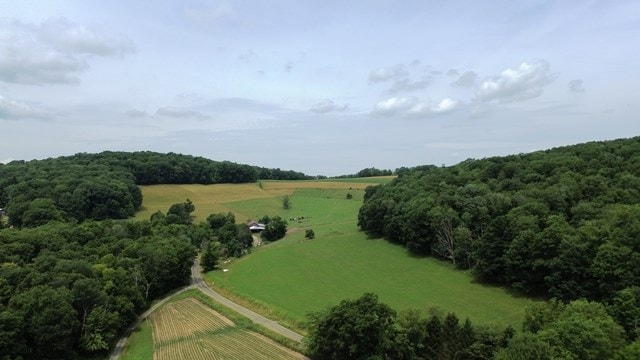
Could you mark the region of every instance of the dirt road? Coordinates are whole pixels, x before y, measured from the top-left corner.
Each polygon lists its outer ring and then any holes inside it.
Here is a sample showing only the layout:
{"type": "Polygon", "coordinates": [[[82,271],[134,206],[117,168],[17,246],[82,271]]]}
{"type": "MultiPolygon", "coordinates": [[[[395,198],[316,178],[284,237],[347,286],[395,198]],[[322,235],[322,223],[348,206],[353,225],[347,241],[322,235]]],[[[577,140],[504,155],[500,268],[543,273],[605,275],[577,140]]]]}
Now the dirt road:
{"type": "Polygon", "coordinates": [[[263,326],[279,334],[295,341],[300,342],[303,336],[281,325],[277,322],[269,319],[226,298],[221,295],[207,286],[201,276],[200,264],[196,258],[192,267],[192,286],[196,287],[211,298],[220,303],[247,317],[253,322],[263,326]]]}

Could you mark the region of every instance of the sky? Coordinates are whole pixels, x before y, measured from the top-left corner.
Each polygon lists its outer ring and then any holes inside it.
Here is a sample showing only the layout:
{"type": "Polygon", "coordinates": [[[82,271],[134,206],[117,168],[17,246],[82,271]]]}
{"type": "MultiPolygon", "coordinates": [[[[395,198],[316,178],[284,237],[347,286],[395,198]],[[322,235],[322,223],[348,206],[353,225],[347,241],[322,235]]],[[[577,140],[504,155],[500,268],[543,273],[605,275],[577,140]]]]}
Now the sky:
{"type": "Polygon", "coordinates": [[[110,150],[172,152],[326,176],[351,174],[365,168],[393,169],[421,165],[453,165],[466,159],[522,153],[585,142],[640,136],[640,1],[571,1],[405,1],[385,0],[339,1],[194,1],[58,1],[0,0],[0,163],[110,150]]]}

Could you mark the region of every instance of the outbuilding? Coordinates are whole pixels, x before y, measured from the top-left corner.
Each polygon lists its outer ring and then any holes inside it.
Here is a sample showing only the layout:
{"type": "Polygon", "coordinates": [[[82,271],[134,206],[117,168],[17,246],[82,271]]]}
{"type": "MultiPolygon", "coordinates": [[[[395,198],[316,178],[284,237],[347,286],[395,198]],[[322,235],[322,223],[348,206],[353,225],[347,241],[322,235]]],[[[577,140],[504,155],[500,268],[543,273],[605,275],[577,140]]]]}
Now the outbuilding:
{"type": "Polygon", "coordinates": [[[253,221],[246,224],[248,225],[251,232],[260,232],[264,230],[265,230],[265,224],[260,223],[253,221]]]}

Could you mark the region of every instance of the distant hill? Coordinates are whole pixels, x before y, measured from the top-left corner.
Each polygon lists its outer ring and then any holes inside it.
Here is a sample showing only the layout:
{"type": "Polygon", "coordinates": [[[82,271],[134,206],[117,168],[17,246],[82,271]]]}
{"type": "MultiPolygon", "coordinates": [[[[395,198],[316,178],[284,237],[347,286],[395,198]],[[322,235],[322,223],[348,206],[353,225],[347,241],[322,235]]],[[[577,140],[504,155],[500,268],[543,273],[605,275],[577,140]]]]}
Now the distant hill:
{"type": "Polygon", "coordinates": [[[478,279],[509,286],[524,293],[543,294],[566,300],[584,298],[608,301],[623,289],[640,284],[640,188],[640,137],[588,143],[523,154],[466,161],[451,167],[426,166],[403,170],[391,184],[368,188],[358,218],[360,228],[371,235],[384,237],[390,241],[404,245],[413,252],[445,259],[464,269],[472,269],[478,279]]]}
{"type": "Polygon", "coordinates": [[[255,182],[259,179],[282,180],[300,180],[313,178],[299,172],[265,168],[172,153],[164,154],[152,152],[107,152],[96,154],[81,153],[71,156],[29,161],[16,161],[0,166],[0,208],[6,208],[10,224],[19,227],[40,225],[53,220],[125,218],[132,216],[142,203],[142,194],[136,185],[167,184],[202,184],[255,182]]]}

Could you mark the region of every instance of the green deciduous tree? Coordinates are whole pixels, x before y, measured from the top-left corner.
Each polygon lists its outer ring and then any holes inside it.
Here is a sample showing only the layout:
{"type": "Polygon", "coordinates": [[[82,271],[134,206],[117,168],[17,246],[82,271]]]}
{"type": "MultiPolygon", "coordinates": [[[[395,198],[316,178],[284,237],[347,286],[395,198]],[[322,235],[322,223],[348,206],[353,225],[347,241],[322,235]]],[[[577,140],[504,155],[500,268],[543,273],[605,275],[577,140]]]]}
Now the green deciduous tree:
{"type": "Polygon", "coordinates": [[[615,360],[635,360],[640,359],[640,340],[636,340],[636,341],[628,345],[622,349],[618,351],[615,355],[615,360]]]}
{"type": "Polygon", "coordinates": [[[216,268],[220,255],[219,253],[220,249],[220,243],[216,242],[208,242],[205,246],[202,255],[201,263],[204,271],[210,271],[216,268]]]}
{"type": "Polygon", "coordinates": [[[165,219],[165,223],[170,224],[191,224],[193,220],[192,212],[195,211],[195,207],[189,198],[183,203],[178,203],[171,205],[168,211],[165,219]]]}
{"type": "Polygon", "coordinates": [[[552,360],[552,350],[550,345],[535,335],[530,333],[523,333],[515,336],[509,343],[508,347],[505,348],[498,351],[495,357],[496,360],[552,360]]]}
{"type": "Polygon", "coordinates": [[[278,216],[273,216],[275,217],[271,218],[268,224],[266,224],[265,230],[261,233],[262,238],[267,241],[275,241],[280,239],[284,237],[286,233],[287,229],[287,221],[278,216]]]}
{"type": "MultiPolygon", "coordinates": [[[[607,313],[603,305],[599,303],[582,300],[578,300],[561,307],[556,303],[536,305],[536,311],[527,310],[527,319],[524,329],[531,330],[539,329],[536,334],[536,339],[529,337],[527,340],[529,344],[533,343],[538,344],[530,351],[537,353],[533,350],[547,351],[545,346],[540,345],[539,340],[549,345],[551,350],[551,358],[586,359],[606,359],[624,346],[624,330],[607,313]],[[546,350],[539,350],[544,347],[546,350]]],[[[519,346],[524,344],[514,343],[514,347],[519,346]]]]}
{"type": "Polygon", "coordinates": [[[72,308],[73,294],[65,288],[54,289],[48,286],[37,286],[12,298],[9,307],[19,313],[24,318],[24,328],[27,345],[31,350],[30,357],[43,359],[68,358],[72,345],[78,337],[80,324],[77,319],[77,312],[72,308]]]}
{"type": "Polygon", "coordinates": [[[634,340],[640,337],[640,287],[634,286],[618,291],[613,299],[611,304],[608,308],[611,315],[624,329],[629,340],[634,340]]]}
{"type": "Polygon", "coordinates": [[[312,329],[309,335],[308,347],[314,358],[319,360],[330,359],[340,360],[345,359],[354,359],[391,358],[395,351],[394,347],[396,335],[396,329],[394,328],[395,312],[385,304],[379,303],[376,294],[366,294],[355,300],[345,300],[323,313],[315,314],[312,320],[312,329]]]}
{"type": "Polygon", "coordinates": [[[306,230],[305,231],[305,238],[308,239],[313,239],[315,238],[315,234],[313,230],[312,229],[308,229],[306,230]]]}

